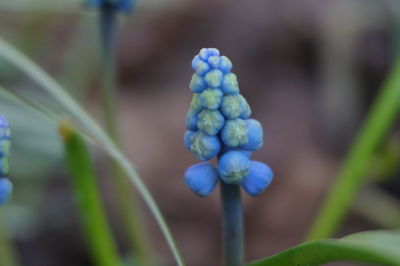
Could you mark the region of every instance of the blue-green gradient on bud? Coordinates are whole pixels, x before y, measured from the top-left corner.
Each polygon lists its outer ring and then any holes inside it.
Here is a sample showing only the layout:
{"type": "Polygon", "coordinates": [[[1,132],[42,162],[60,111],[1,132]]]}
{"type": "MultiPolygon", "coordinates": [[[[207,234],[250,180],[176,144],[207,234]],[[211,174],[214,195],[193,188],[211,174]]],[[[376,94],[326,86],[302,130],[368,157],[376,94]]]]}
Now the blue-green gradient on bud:
{"type": "Polygon", "coordinates": [[[225,119],[221,113],[217,110],[211,110],[205,109],[199,114],[198,118],[198,122],[197,124],[198,128],[204,132],[209,135],[217,135],[224,125],[225,121],[225,119]]]}
{"type": "Polygon", "coordinates": [[[253,119],[247,119],[249,120],[245,120],[246,124],[247,137],[247,141],[245,144],[241,144],[239,147],[242,149],[253,151],[261,148],[263,144],[263,130],[261,125],[257,120],[253,119]]]}
{"type": "Polygon", "coordinates": [[[239,117],[246,111],[243,102],[242,97],[239,96],[241,95],[227,95],[223,97],[221,105],[221,111],[226,118],[229,119],[234,119],[239,117]]]}
{"type": "Polygon", "coordinates": [[[207,85],[212,88],[217,88],[221,86],[223,78],[223,73],[222,71],[218,69],[215,69],[210,71],[205,75],[204,79],[207,85]]]}
{"type": "Polygon", "coordinates": [[[222,90],[224,94],[238,94],[240,90],[239,91],[239,87],[236,75],[232,73],[228,73],[223,76],[221,90],[222,90]]]}
{"type": "Polygon", "coordinates": [[[191,136],[190,141],[190,150],[197,159],[201,161],[205,161],[209,160],[218,154],[221,148],[221,144],[218,137],[216,136],[210,136],[201,131],[197,131],[194,135],[191,136]]]}
{"type": "Polygon", "coordinates": [[[261,162],[255,161],[251,161],[251,164],[248,173],[244,178],[241,184],[243,188],[248,194],[252,196],[256,196],[260,194],[269,186],[273,179],[273,173],[270,167],[265,164],[261,162]]]}
{"type": "Polygon", "coordinates": [[[202,197],[208,196],[212,192],[216,186],[219,180],[219,176],[217,171],[213,165],[209,163],[200,163],[192,166],[187,169],[184,175],[185,182],[190,189],[198,195],[202,197]]]}
{"type": "Polygon", "coordinates": [[[199,128],[197,126],[198,122],[199,112],[193,109],[189,109],[189,110],[186,115],[185,126],[188,130],[195,131],[199,128]]]}
{"type": "Polygon", "coordinates": [[[9,199],[13,189],[13,186],[11,182],[6,178],[1,178],[0,176],[0,205],[4,205],[8,200],[9,199]]]}
{"type": "Polygon", "coordinates": [[[245,176],[247,175],[250,167],[250,160],[246,155],[239,151],[228,151],[222,155],[219,159],[218,164],[218,171],[221,177],[225,183],[232,184],[240,184],[245,176]]]}
{"type": "Polygon", "coordinates": [[[219,90],[210,88],[205,90],[200,94],[200,100],[202,107],[207,108],[205,109],[215,110],[219,108],[221,104],[223,96],[223,93],[219,90]]]}
{"type": "Polygon", "coordinates": [[[190,82],[189,87],[190,88],[192,92],[196,93],[200,93],[206,89],[207,87],[207,86],[206,82],[205,82],[203,77],[202,77],[196,73],[195,74],[194,73],[190,82]]]}
{"type": "Polygon", "coordinates": [[[248,137],[247,139],[248,134],[245,120],[239,119],[241,118],[237,118],[235,119],[226,121],[224,126],[221,132],[221,138],[224,144],[231,147],[238,147],[238,146],[246,144],[248,141],[248,137]]]}

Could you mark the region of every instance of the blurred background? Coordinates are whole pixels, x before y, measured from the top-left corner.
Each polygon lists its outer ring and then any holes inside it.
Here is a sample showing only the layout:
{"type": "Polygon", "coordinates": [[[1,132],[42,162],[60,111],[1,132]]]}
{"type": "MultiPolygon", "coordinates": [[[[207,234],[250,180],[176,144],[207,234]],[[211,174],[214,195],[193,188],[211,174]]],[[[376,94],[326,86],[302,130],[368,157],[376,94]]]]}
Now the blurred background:
{"type": "MultiPolygon", "coordinates": [[[[275,172],[274,182],[264,194],[254,199],[244,194],[246,237],[246,257],[248,261],[267,256],[302,242],[366,113],[384,80],[400,47],[400,2],[395,0],[255,0],[251,1],[157,0],[139,0],[134,14],[120,17],[118,48],[119,120],[124,150],[136,167],[158,203],[168,222],[188,265],[219,265],[221,251],[219,190],[204,199],[197,197],[182,182],[183,171],[197,160],[182,145],[185,117],[192,95],[188,87],[192,72],[190,64],[193,57],[202,47],[215,47],[232,60],[241,91],[252,107],[253,115],[264,126],[265,144],[253,157],[269,164],[275,172]]],[[[0,112],[9,118],[13,134],[13,144],[10,176],[15,186],[15,193],[10,204],[0,209],[1,232],[13,242],[20,266],[92,265],[80,224],[80,220],[63,158],[63,149],[57,133],[57,125],[26,108],[1,99],[0,112]]],[[[52,75],[95,116],[100,117],[100,65],[98,26],[98,14],[93,10],[84,9],[80,0],[0,0],[0,36],[20,49],[52,75]]],[[[400,179],[398,165],[400,149],[400,134],[398,124],[370,164],[365,184],[346,219],[338,236],[363,230],[400,227],[400,179]]],[[[106,207],[122,253],[126,255],[129,251],[115,209],[115,200],[107,167],[109,160],[98,150],[93,150],[106,207]]],[[[54,110],[63,111],[29,79],[0,59],[0,84],[49,106],[54,110]]],[[[174,265],[169,249],[147,208],[141,203],[144,221],[151,237],[151,244],[160,265],[174,265]]]]}

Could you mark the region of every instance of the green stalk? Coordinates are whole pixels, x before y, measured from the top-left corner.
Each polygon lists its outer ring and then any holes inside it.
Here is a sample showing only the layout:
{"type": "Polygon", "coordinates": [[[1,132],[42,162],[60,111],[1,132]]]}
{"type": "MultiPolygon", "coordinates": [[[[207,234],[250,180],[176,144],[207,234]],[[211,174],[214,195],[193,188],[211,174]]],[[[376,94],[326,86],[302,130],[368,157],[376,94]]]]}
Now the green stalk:
{"type": "Polygon", "coordinates": [[[117,266],[121,264],[114,241],[101,201],[100,194],[97,187],[96,179],[90,156],[86,146],[80,135],[68,124],[65,123],[60,126],[60,133],[63,138],[65,149],[65,155],[72,177],[72,182],[78,203],[80,211],[84,229],[91,253],[93,259],[96,265],[103,266],[117,266]]]}
{"type": "MultiPolygon", "coordinates": [[[[115,46],[117,27],[117,15],[114,7],[106,2],[100,9],[100,31],[101,35],[103,56],[102,61],[102,90],[103,114],[105,121],[105,126],[108,133],[118,146],[119,144],[119,135],[117,121],[117,94],[115,72],[115,46]]],[[[114,184],[116,192],[116,197],[119,210],[122,219],[121,220],[126,231],[128,240],[137,260],[140,265],[147,266],[152,265],[148,238],[142,221],[136,198],[129,186],[129,181],[122,170],[118,163],[113,160],[111,166],[114,178],[114,184]]]]}
{"type": "MultiPolygon", "coordinates": [[[[0,266],[17,266],[19,265],[15,252],[13,244],[11,243],[9,238],[6,232],[6,228],[3,222],[3,217],[0,217],[0,266]]],[[[1,215],[1,210],[0,213],[1,215]]]]}
{"type": "Polygon", "coordinates": [[[224,264],[226,266],[239,266],[244,265],[243,240],[244,236],[243,229],[243,208],[241,200],[241,189],[239,185],[226,184],[225,182],[220,182],[221,190],[222,212],[223,236],[223,242],[224,264]]]}
{"type": "Polygon", "coordinates": [[[400,108],[400,56],[396,62],[384,84],[367,117],[360,132],[353,145],[346,159],[326,200],[323,205],[307,238],[309,240],[324,238],[332,236],[338,228],[350,206],[362,183],[365,172],[367,169],[368,163],[376,149],[386,135],[397,118],[400,108]]]}

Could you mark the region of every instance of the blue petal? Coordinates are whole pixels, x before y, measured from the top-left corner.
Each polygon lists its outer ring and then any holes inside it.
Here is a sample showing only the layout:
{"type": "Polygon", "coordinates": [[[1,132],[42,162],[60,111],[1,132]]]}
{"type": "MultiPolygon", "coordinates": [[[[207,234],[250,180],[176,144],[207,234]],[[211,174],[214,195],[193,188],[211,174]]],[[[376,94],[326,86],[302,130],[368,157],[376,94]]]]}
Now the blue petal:
{"type": "Polygon", "coordinates": [[[221,156],[218,162],[218,171],[221,177],[225,183],[232,184],[237,184],[241,183],[243,179],[248,173],[250,166],[250,161],[248,157],[244,154],[238,151],[228,151],[221,156]]]}
{"type": "Polygon", "coordinates": [[[253,119],[247,119],[249,120],[244,120],[246,121],[247,137],[247,141],[246,143],[239,146],[239,148],[252,151],[260,149],[263,145],[263,130],[261,125],[257,120],[253,119]]]}
{"type": "Polygon", "coordinates": [[[252,196],[256,196],[260,194],[269,186],[273,179],[273,173],[270,167],[265,164],[261,162],[255,161],[251,161],[251,165],[247,175],[246,175],[241,184],[243,188],[248,194],[252,196]]]}
{"type": "Polygon", "coordinates": [[[184,175],[185,182],[190,189],[194,192],[200,196],[204,197],[209,195],[213,191],[217,184],[219,179],[218,173],[214,166],[209,163],[200,163],[192,166],[187,169],[184,175]]]}
{"type": "Polygon", "coordinates": [[[8,200],[12,192],[12,188],[13,188],[12,184],[8,179],[4,178],[0,178],[0,205],[4,205],[8,200]]]}

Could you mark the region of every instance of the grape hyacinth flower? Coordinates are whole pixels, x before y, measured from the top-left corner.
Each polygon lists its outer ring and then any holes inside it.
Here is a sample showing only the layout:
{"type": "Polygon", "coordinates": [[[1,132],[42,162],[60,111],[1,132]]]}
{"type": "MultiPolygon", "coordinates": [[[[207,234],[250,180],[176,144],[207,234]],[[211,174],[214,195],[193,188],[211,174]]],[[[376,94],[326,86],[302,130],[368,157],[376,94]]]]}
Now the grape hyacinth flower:
{"type": "Polygon", "coordinates": [[[6,178],[8,173],[9,168],[9,164],[8,159],[11,145],[10,138],[11,137],[10,130],[7,120],[0,114],[0,205],[4,205],[10,197],[12,190],[12,183],[6,178]]]}
{"type": "Polygon", "coordinates": [[[243,221],[240,186],[250,195],[255,196],[260,195],[270,184],[273,178],[273,173],[269,166],[261,162],[251,160],[252,153],[263,146],[263,130],[261,124],[256,119],[250,119],[251,109],[245,98],[241,95],[236,75],[231,72],[233,66],[231,61],[225,56],[221,56],[219,50],[212,48],[202,48],[192,61],[192,67],[195,72],[192,77],[189,87],[194,94],[186,118],[185,125],[187,130],[184,136],[184,144],[201,163],[196,164],[188,168],[184,175],[184,179],[189,188],[198,195],[204,197],[210,195],[220,181],[223,213],[225,264],[231,266],[243,264],[243,221]],[[218,158],[217,167],[208,161],[214,157],[218,158]]]}

